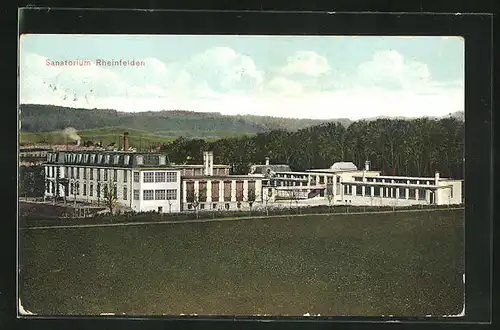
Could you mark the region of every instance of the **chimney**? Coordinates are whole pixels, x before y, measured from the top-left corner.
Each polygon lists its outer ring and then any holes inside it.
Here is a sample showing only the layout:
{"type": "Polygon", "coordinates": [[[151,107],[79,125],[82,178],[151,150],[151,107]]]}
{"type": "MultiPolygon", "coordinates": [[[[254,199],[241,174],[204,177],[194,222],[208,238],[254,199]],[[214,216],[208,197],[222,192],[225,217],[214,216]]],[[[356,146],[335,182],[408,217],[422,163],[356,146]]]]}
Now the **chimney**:
{"type": "Polygon", "coordinates": [[[213,153],[211,150],[208,155],[209,157],[209,175],[212,176],[213,176],[214,171],[213,170],[214,161],[213,160],[213,153]]]}
{"type": "Polygon", "coordinates": [[[213,175],[213,152],[211,151],[205,151],[204,153],[203,151],[204,167],[204,175],[211,176],[213,175]]]}
{"type": "Polygon", "coordinates": [[[156,146],[156,150],[159,151],[160,151],[161,147],[161,144],[158,142],[156,146]]]}
{"type": "Polygon", "coordinates": [[[365,163],[365,171],[369,171],[370,169],[370,161],[366,160],[365,163]]]}
{"type": "Polygon", "coordinates": [[[435,183],[437,186],[440,177],[439,172],[436,171],[435,174],[435,183]]]}
{"type": "Polygon", "coordinates": [[[123,143],[124,147],[124,151],[128,151],[129,147],[129,140],[128,136],[129,134],[128,132],[124,132],[123,143]]]}
{"type": "Polygon", "coordinates": [[[208,153],[209,152],[205,151],[203,153],[203,159],[204,171],[204,175],[208,175],[208,169],[209,171],[208,166],[209,168],[208,163],[208,153]]]}
{"type": "Polygon", "coordinates": [[[271,158],[267,157],[265,159],[265,165],[270,165],[270,159],[271,158]]]}

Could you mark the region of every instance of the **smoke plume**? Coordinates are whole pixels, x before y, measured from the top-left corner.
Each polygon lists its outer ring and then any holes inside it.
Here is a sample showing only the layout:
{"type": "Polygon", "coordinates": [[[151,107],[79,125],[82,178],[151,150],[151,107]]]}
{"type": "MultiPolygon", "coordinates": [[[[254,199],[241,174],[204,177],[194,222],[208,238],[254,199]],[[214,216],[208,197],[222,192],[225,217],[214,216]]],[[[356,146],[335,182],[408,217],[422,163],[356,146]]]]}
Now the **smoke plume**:
{"type": "Polygon", "coordinates": [[[77,134],[77,130],[71,127],[67,127],[69,128],[65,128],[62,132],[62,135],[72,141],[77,141],[78,146],[79,145],[81,141],[81,137],[77,134]]]}

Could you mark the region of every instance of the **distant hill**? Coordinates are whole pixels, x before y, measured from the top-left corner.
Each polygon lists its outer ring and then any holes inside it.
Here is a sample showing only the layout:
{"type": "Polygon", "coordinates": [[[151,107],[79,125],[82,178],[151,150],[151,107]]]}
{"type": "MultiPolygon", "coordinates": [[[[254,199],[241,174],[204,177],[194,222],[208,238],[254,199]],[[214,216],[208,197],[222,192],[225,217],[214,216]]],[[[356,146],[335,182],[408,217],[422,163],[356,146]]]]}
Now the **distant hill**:
{"type": "MultiPolygon", "coordinates": [[[[465,120],[464,111],[456,111],[440,117],[432,116],[416,117],[419,118],[425,118],[438,120],[440,119],[452,117],[457,119],[463,121],[465,120]]],[[[415,119],[417,118],[410,117],[398,116],[394,117],[386,116],[379,116],[375,117],[366,118],[363,120],[370,121],[374,121],[380,119],[391,119],[408,120],[415,119]]]]}
{"type": "MultiPolygon", "coordinates": [[[[168,136],[211,137],[233,136],[237,134],[254,134],[275,129],[282,129],[292,131],[326,122],[325,120],[297,119],[247,115],[228,116],[217,113],[206,113],[180,110],[162,111],[153,111],[134,113],[105,109],[79,109],[48,105],[26,104],[20,106],[21,132],[50,132],[63,130],[68,127],[74,127],[77,131],[108,127],[121,127],[133,130],[138,130],[154,134],[168,136]]],[[[351,122],[346,119],[335,120],[347,125],[351,122]]]]}

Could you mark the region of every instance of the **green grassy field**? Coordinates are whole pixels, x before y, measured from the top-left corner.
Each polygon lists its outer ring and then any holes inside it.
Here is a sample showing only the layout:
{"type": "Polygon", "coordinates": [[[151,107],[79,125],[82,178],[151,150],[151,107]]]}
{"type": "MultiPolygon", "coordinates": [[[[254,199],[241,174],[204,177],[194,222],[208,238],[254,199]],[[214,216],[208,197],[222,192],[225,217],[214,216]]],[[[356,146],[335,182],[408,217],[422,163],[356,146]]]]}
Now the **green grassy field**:
{"type": "Polygon", "coordinates": [[[461,210],[369,215],[315,216],[308,217],[260,219],[237,222],[219,222],[99,228],[23,230],[20,237],[21,260],[20,295],[25,308],[37,314],[74,314],[125,313],[130,315],[199,314],[249,315],[253,314],[292,315],[315,314],[340,316],[345,315],[403,315],[412,316],[456,314],[461,313],[463,301],[464,243],[464,216],[461,210]]]}
{"type": "MultiPolygon", "coordinates": [[[[120,143],[123,138],[123,132],[127,130],[130,134],[130,140],[134,139],[135,140],[141,138],[146,146],[148,142],[169,142],[174,140],[176,136],[171,136],[160,134],[153,134],[148,132],[117,127],[107,127],[103,128],[99,128],[79,131],[78,134],[84,141],[93,140],[96,142],[102,140],[105,145],[107,145],[112,142],[120,143]]],[[[65,138],[59,131],[53,132],[20,132],[20,143],[39,143],[62,144],[66,143],[65,138]]]]}
{"type": "MultiPolygon", "coordinates": [[[[123,138],[123,132],[130,132],[129,138],[130,144],[138,147],[141,142],[143,146],[147,146],[149,142],[154,143],[165,143],[173,141],[179,136],[189,137],[192,133],[175,131],[171,132],[160,132],[154,133],[121,127],[105,127],[78,131],[78,135],[85,141],[92,140],[95,142],[102,140],[104,145],[108,145],[112,142],[119,144],[123,138]]],[[[53,144],[62,144],[66,143],[65,137],[58,131],[52,132],[20,132],[20,144],[46,143],[53,144]]],[[[244,133],[224,132],[213,133],[215,136],[207,136],[208,132],[200,132],[204,139],[209,142],[217,139],[221,137],[227,137],[244,135],[244,133]]]]}

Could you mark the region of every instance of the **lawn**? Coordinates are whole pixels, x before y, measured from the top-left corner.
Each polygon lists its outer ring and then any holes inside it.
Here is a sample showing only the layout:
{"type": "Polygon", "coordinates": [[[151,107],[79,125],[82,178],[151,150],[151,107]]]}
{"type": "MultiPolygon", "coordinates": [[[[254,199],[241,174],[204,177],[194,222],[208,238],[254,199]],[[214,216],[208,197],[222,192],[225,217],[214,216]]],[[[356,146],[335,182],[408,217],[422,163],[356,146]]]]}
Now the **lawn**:
{"type": "Polygon", "coordinates": [[[21,261],[20,294],[24,308],[38,314],[75,314],[84,315],[106,313],[145,315],[180,314],[207,314],[246,315],[257,314],[302,315],[306,313],[326,315],[404,315],[411,316],[457,314],[462,311],[463,295],[464,250],[463,246],[464,216],[461,210],[368,215],[343,215],[261,219],[233,222],[190,223],[184,224],[154,224],[141,226],[64,229],[22,230],[20,236],[21,261]]]}

